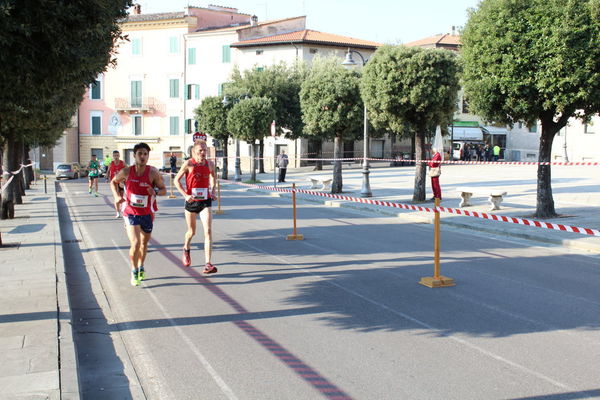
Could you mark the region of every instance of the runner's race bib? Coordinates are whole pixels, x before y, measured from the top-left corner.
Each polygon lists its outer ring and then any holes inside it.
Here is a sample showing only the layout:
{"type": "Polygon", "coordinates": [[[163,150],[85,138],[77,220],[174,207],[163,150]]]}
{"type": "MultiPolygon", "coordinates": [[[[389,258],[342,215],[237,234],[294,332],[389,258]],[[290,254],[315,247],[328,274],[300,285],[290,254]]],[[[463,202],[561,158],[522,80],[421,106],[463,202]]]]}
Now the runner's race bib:
{"type": "Polygon", "coordinates": [[[129,203],[132,207],[141,208],[146,208],[148,204],[148,195],[143,195],[131,194],[129,203]]]}
{"type": "Polygon", "coordinates": [[[192,198],[195,200],[206,200],[208,197],[208,189],[206,188],[192,188],[192,198]]]}

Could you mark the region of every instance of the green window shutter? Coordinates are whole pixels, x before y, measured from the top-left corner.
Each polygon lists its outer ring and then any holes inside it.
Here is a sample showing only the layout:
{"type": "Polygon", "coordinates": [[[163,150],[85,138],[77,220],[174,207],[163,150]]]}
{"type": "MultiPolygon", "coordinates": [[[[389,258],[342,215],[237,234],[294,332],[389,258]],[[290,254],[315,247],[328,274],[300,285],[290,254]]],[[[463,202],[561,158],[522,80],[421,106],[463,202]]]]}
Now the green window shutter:
{"type": "Polygon", "coordinates": [[[219,83],[218,91],[218,95],[221,96],[223,92],[223,88],[224,84],[222,82],[220,85],[219,83]]]}
{"type": "Polygon", "coordinates": [[[134,38],[132,41],[132,55],[141,55],[142,48],[141,44],[141,39],[137,38],[134,38]]]}
{"type": "Polygon", "coordinates": [[[131,106],[134,107],[141,107],[142,105],[142,81],[131,81],[131,106]]]}
{"type": "Polygon", "coordinates": [[[92,135],[100,135],[101,133],[101,117],[99,116],[92,116],[91,121],[92,119],[92,135]]]}
{"type": "Polygon", "coordinates": [[[93,99],[98,100],[96,99],[101,99],[101,81],[97,80],[95,80],[94,83],[91,84],[91,89],[90,98],[93,99]]]}
{"type": "Polygon", "coordinates": [[[133,119],[133,134],[137,136],[137,135],[141,135],[142,127],[142,117],[140,116],[134,116],[133,119]]]}
{"type": "Polygon", "coordinates": [[[231,60],[231,55],[230,46],[228,45],[223,45],[222,50],[222,62],[225,63],[229,63],[231,60]]]}
{"type": "Polygon", "coordinates": [[[178,98],[179,96],[179,79],[170,79],[170,97],[173,98],[178,98]]]}
{"type": "Polygon", "coordinates": [[[188,51],[188,64],[191,65],[195,65],[196,63],[196,49],[194,48],[189,48],[188,51]]]}
{"type": "Polygon", "coordinates": [[[200,85],[194,85],[195,91],[195,99],[200,99],[200,85]]]}
{"type": "Polygon", "coordinates": [[[178,39],[177,37],[170,37],[170,53],[177,53],[179,52],[178,39]]]}
{"type": "Polygon", "coordinates": [[[178,135],[179,133],[179,117],[177,116],[171,116],[170,119],[170,135],[178,135]]]}

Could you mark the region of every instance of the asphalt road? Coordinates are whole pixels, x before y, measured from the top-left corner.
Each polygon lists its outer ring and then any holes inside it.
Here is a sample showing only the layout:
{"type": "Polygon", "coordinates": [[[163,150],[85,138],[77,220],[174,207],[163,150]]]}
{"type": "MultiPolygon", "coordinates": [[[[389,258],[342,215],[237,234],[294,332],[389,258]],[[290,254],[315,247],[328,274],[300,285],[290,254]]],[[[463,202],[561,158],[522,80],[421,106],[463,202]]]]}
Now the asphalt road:
{"type": "Polygon", "coordinates": [[[101,184],[104,197],[90,197],[82,180],[61,183],[64,202],[61,224],[78,241],[66,257],[71,279],[69,290],[73,304],[80,373],[85,398],[214,399],[565,399],[600,398],[600,258],[547,245],[449,228],[442,230],[442,274],[456,279],[456,287],[432,289],[417,284],[421,277],[433,275],[433,226],[402,222],[397,218],[306,203],[299,204],[298,229],[305,241],[285,241],[292,227],[290,200],[247,191],[234,186],[222,190],[225,214],[214,217],[213,263],[219,268],[219,274],[203,277],[202,233],[193,240],[191,269],[180,266],[184,227],[182,199],[161,198],[146,267],[148,279],[138,288],[129,285],[128,244],[122,221],[115,219],[106,183],[101,184]]]}

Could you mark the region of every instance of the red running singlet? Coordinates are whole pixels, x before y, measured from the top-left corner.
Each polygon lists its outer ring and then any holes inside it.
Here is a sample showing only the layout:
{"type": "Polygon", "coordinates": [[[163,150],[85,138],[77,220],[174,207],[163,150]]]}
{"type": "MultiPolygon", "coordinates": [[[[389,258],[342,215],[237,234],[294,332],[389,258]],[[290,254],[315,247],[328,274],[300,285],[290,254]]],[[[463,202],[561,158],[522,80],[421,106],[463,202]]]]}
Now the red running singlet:
{"type": "Polygon", "coordinates": [[[109,180],[112,180],[119,172],[121,170],[125,167],[123,160],[119,160],[119,164],[117,166],[113,160],[109,165],[109,180]]]}
{"type": "Polygon", "coordinates": [[[154,196],[149,195],[148,189],[153,187],[152,183],[149,178],[151,167],[146,166],[142,176],[136,176],[136,170],[135,166],[130,167],[128,176],[125,183],[125,189],[126,205],[123,211],[123,215],[146,215],[153,214],[157,209],[155,202],[154,196]]]}
{"type": "Polygon", "coordinates": [[[186,194],[191,195],[192,197],[191,201],[202,201],[210,198],[209,187],[210,170],[208,160],[205,160],[204,164],[196,163],[192,160],[188,165],[192,168],[192,172],[188,169],[186,172],[186,194]]]}

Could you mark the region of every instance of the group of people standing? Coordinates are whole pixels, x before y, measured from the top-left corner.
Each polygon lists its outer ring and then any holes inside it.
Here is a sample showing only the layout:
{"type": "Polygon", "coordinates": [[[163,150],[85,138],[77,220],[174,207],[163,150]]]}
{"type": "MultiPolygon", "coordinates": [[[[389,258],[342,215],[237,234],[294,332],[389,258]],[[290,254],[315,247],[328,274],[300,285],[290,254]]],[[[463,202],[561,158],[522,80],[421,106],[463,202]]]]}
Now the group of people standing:
{"type": "MultiPolygon", "coordinates": [[[[109,177],[117,216],[123,216],[126,232],[130,242],[129,256],[131,265],[130,284],[137,287],[147,276],[144,265],[147,253],[147,248],[153,229],[154,214],[158,210],[156,196],[164,196],[167,192],[161,173],[157,168],[147,165],[150,151],[149,145],[145,143],[138,143],[133,148],[134,165],[128,167],[119,158],[118,151],[113,152],[113,159],[110,164],[107,173],[109,177]]],[[[177,173],[175,185],[185,200],[184,212],[187,228],[184,238],[182,264],[186,267],[191,266],[190,243],[196,232],[196,218],[199,214],[204,229],[205,255],[205,265],[203,273],[208,274],[217,273],[217,268],[211,263],[212,247],[212,216],[211,207],[216,184],[215,164],[206,158],[207,146],[205,141],[199,140],[194,143],[191,158],[185,161],[177,173]],[[185,177],[186,187],[184,188],[180,180],[185,177]]]]}
{"type": "Polygon", "coordinates": [[[498,145],[492,146],[488,143],[482,144],[475,144],[465,143],[461,152],[460,159],[463,161],[498,161],[500,154],[501,149],[498,145]]]}

